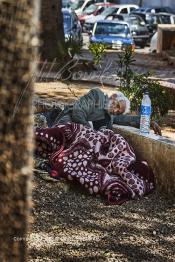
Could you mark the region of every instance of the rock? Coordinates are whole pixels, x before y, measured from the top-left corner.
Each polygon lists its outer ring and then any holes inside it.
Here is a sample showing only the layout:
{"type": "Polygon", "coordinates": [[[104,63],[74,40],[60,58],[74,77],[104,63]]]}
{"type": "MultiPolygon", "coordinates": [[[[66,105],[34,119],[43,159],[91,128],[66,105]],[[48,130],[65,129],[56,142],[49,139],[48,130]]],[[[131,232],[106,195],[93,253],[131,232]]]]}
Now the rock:
{"type": "Polygon", "coordinates": [[[130,240],[133,241],[134,241],[134,237],[132,236],[130,236],[130,240]]]}
{"type": "Polygon", "coordinates": [[[153,233],[154,236],[158,233],[154,230],[153,233]]]}

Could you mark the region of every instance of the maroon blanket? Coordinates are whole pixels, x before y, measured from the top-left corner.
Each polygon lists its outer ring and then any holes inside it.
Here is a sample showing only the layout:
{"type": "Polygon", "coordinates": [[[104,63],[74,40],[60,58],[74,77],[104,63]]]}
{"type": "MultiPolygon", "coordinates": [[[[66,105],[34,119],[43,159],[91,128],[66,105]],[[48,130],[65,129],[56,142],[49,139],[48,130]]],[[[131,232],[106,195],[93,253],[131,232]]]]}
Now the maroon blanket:
{"type": "Polygon", "coordinates": [[[109,204],[121,204],[128,200],[138,198],[152,191],[154,187],[154,177],[152,171],[145,162],[136,161],[136,157],[133,150],[122,136],[110,130],[95,131],[87,127],[77,124],[73,124],[60,125],[54,128],[36,129],[36,154],[41,157],[48,159],[52,169],[51,176],[57,179],[61,177],[76,181],[89,191],[91,194],[104,196],[108,201],[109,204]]]}

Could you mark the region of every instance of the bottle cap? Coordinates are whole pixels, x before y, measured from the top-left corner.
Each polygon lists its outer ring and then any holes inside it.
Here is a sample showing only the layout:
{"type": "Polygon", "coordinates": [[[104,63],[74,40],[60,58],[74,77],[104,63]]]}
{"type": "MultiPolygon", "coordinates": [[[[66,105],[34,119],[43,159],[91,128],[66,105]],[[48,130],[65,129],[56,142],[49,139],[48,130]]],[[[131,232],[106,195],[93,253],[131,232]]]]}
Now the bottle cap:
{"type": "Polygon", "coordinates": [[[145,94],[149,94],[148,87],[149,86],[145,85],[143,87],[143,93],[145,94]]]}

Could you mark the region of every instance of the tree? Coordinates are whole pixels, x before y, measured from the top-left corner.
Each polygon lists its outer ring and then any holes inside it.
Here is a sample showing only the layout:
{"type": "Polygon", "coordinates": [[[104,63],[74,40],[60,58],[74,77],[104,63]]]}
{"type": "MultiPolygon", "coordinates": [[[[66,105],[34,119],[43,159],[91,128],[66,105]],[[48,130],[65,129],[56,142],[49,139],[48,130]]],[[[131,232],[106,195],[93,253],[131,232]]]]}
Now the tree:
{"type": "Polygon", "coordinates": [[[38,1],[32,0],[20,0],[16,1],[2,0],[0,3],[0,59],[0,120],[0,211],[0,261],[26,261],[26,237],[29,213],[30,193],[30,181],[32,173],[32,160],[33,149],[32,142],[33,133],[31,112],[32,110],[32,83],[31,79],[33,67],[34,53],[34,47],[37,43],[34,28],[36,28],[37,17],[36,6],[38,1]]]}
{"type": "Polygon", "coordinates": [[[42,61],[48,60],[46,61],[50,62],[53,62],[55,58],[62,59],[64,60],[64,56],[66,55],[65,42],[63,24],[62,5],[62,1],[60,0],[41,0],[41,14],[40,18],[41,24],[41,43],[40,54],[42,61]]]}

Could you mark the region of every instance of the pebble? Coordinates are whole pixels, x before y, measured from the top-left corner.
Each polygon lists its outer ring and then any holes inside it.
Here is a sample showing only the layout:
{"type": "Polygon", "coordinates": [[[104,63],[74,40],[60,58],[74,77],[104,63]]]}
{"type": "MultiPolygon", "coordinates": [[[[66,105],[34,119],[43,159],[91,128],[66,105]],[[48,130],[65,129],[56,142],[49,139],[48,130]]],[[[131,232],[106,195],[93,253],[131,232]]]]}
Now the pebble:
{"type": "Polygon", "coordinates": [[[134,237],[132,236],[130,236],[130,240],[133,241],[134,241],[134,237]]]}
{"type": "Polygon", "coordinates": [[[153,234],[154,235],[158,234],[157,233],[154,229],[153,234]]]}

